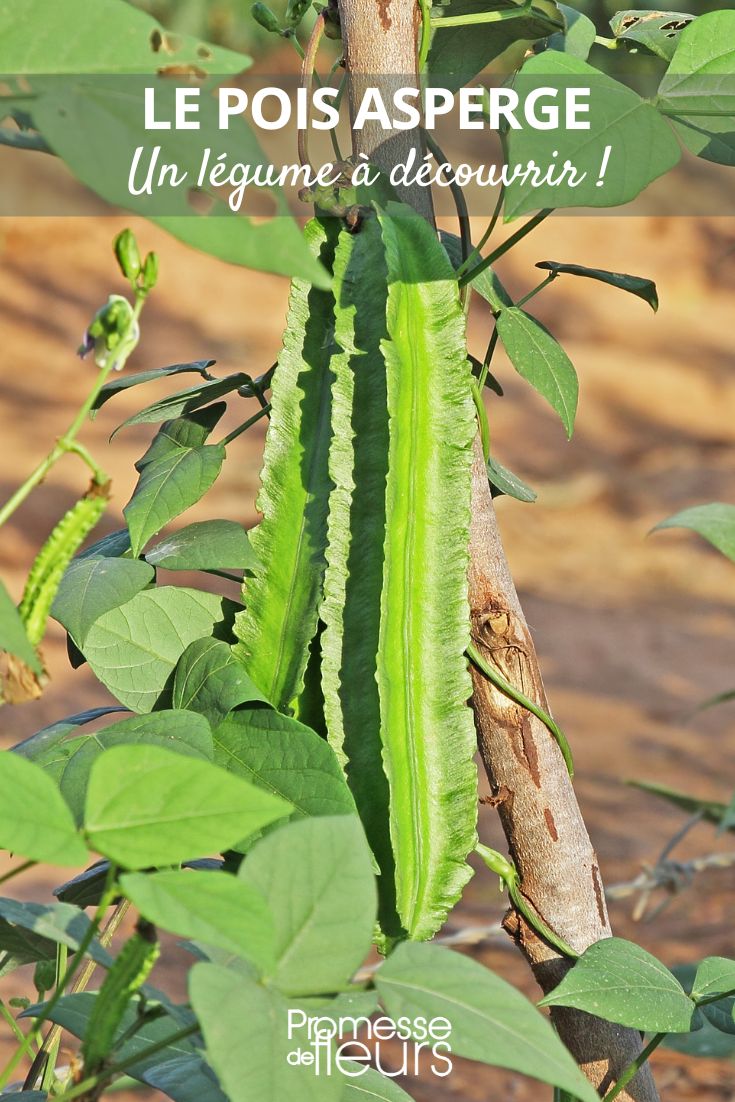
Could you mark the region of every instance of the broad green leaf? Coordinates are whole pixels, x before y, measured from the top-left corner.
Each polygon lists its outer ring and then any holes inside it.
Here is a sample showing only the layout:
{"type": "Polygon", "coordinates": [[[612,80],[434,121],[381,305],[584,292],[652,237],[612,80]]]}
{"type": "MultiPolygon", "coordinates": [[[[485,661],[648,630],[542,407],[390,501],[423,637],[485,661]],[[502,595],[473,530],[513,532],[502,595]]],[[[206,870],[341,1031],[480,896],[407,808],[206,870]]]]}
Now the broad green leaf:
{"type": "Polygon", "coordinates": [[[201,382],[195,386],[168,396],[143,408],[121,423],[115,431],[114,435],[122,429],[136,424],[161,422],[179,417],[195,411],[216,400],[235,391],[250,379],[245,373],[238,373],[221,379],[201,382]]]}
{"type": "Polygon", "coordinates": [[[130,533],[133,555],[138,556],[148,540],[172,520],[198,501],[213,484],[220,472],[225,456],[225,447],[221,444],[192,446],[182,446],[165,450],[160,456],[145,463],[132,498],[123,510],[130,533]]]}
{"type": "Polygon", "coordinates": [[[50,749],[65,738],[78,727],[93,721],[106,715],[126,710],[115,706],[91,709],[71,716],[51,724],[25,739],[12,748],[14,752],[32,760],[40,754],[50,749]]]}
{"type": "Polygon", "coordinates": [[[84,908],[97,905],[102,897],[109,867],[109,861],[101,859],[63,884],[54,889],[53,895],[62,902],[72,903],[76,906],[84,908]]]}
{"type": "Polygon", "coordinates": [[[524,378],[543,396],[560,416],[568,437],[572,436],[578,400],[578,379],[574,368],[565,351],[540,321],[520,308],[515,306],[502,309],[496,320],[497,330],[501,341],[514,368],[524,378]]]}
{"type": "Polygon", "coordinates": [[[67,631],[78,646],[83,647],[89,629],[102,615],[126,603],[148,586],[154,577],[154,570],[148,564],[137,559],[86,556],[72,561],[65,573],[52,605],[51,614],[67,631]]]}
{"type": "Polygon", "coordinates": [[[324,740],[312,730],[295,720],[268,709],[240,709],[230,714],[213,733],[215,763],[292,803],[296,817],[343,815],[355,812],[355,805],[334,752],[324,740]]]}
{"type": "Polygon", "coordinates": [[[215,365],[216,361],[211,359],[171,365],[158,369],[120,375],[104,384],[97,396],[92,407],[92,416],[108,401],[120,393],[138,385],[183,373],[198,373],[205,379],[212,380],[208,369],[215,365]]]}
{"type": "Polygon", "coordinates": [[[106,751],[93,765],[88,784],[85,813],[85,829],[92,847],[105,856],[129,869],[177,864],[190,858],[227,849],[239,840],[291,812],[290,805],[213,765],[154,746],[117,746],[106,751]]]}
{"type": "Polygon", "coordinates": [[[610,21],[613,36],[628,49],[637,50],[643,47],[645,52],[650,52],[666,61],[670,61],[678,45],[681,33],[694,20],[695,16],[676,11],[623,10],[616,13],[610,21]]]}
{"type": "Polygon", "coordinates": [[[464,334],[464,315],[450,262],[429,224],[392,203],[379,217],[388,268],[387,340],[382,343],[386,366],[389,441],[385,504],[386,526],[377,669],[384,767],[390,783],[390,832],[395,856],[398,912],[405,929],[412,938],[428,938],[440,927],[471,874],[465,859],[474,846],[477,803],[474,724],[467,702],[471,691],[464,652],[469,641],[466,583],[469,541],[471,448],[476,428],[464,334]]]}
{"type": "Polygon", "coordinates": [[[246,530],[234,521],[226,520],[214,520],[193,523],[180,530],[165,537],[146,552],[146,561],[157,567],[173,570],[230,570],[239,569],[254,570],[259,564],[252,550],[246,530]]]}
{"type": "MultiPolygon", "coordinates": [[[[63,903],[48,903],[22,902],[7,898],[0,898],[0,918],[5,922],[12,924],[16,931],[23,930],[39,939],[65,946],[73,952],[77,950],[89,931],[90,920],[78,907],[63,903]]],[[[110,955],[94,940],[87,953],[97,962],[109,967],[110,955]]]]}
{"type": "MultiPolygon", "coordinates": [[[[332,294],[297,280],[292,285],[284,344],[272,382],[271,417],[266,440],[261,489],[257,504],[264,518],[251,537],[251,546],[262,567],[244,585],[245,610],[236,619],[236,655],[245,663],[248,673],[278,710],[288,708],[302,687],[310,643],[315,633],[324,567],[328,498],[331,487],[327,468],[329,444],[332,374],[329,363],[334,351],[334,300],[332,294]]],[[[312,252],[330,269],[338,227],[334,218],[322,223],[314,219],[305,231],[312,252]]]]}
{"type": "Polygon", "coordinates": [[[560,100],[569,88],[590,87],[590,110],[584,121],[590,121],[590,129],[559,128],[539,130],[522,121],[521,129],[510,129],[507,139],[507,159],[510,166],[525,167],[531,159],[545,171],[553,162],[559,169],[567,159],[576,167],[579,184],[571,187],[567,182],[553,186],[545,182],[536,188],[519,176],[507,188],[504,209],[505,218],[545,208],[592,207],[614,207],[630,202],[652,182],[678,164],[681,154],[679,145],[669,125],[654,106],[628,87],[576,57],[555,51],[547,51],[526,61],[514,84],[521,102],[538,87],[557,89],[560,100]],[[602,186],[598,186],[605,149],[609,146],[611,150],[602,186]]]}
{"type": "Polygon", "coordinates": [[[711,112],[711,116],[733,116],[735,112],[735,10],[723,10],[705,14],[695,19],[683,30],[673,57],[659,88],[658,106],[667,113],[673,111],[678,115],[686,115],[688,111],[702,117],[711,112]]]}
{"type": "Polygon", "coordinates": [[[21,926],[13,924],[4,919],[0,919],[0,977],[7,975],[26,964],[42,961],[52,961],[56,960],[57,943],[53,940],[35,934],[21,926]]]}
{"type": "Polygon", "coordinates": [[[570,54],[583,60],[587,60],[597,34],[595,23],[581,12],[564,4],[559,4],[559,8],[564,18],[566,29],[562,32],[557,32],[549,37],[546,44],[547,48],[570,54]]]}
{"type": "Polygon", "coordinates": [[[85,0],[25,0],[21,8],[12,0],[4,0],[0,5],[0,71],[15,74],[67,73],[71,75],[96,71],[101,74],[126,73],[155,75],[167,66],[181,66],[222,76],[238,74],[252,63],[250,58],[222,47],[209,44],[189,35],[169,35],[160,24],[148,15],[116,0],[95,0],[93,7],[85,0]],[[29,34],[30,28],[42,28],[42,33],[29,34]],[[71,36],[68,29],[73,26],[76,32],[71,36]]]}
{"type": "Polygon", "coordinates": [[[691,996],[696,1002],[713,999],[716,995],[724,995],[723,999],[708,1003],[701,1008],[704,1015],[716,1028],[725,1033],[735,1034],[735,960],[719,957],[707,957],[699,963],[691,988],[691,996]]]}
{"type": "Polygon", "coordinates": [[[729,559],[735,562],[735,505],[723,503],[710,503],[689,508],[670,516],[655,526],[654,531],[670,528],[686,528],[695,531],[729,559]]]}
{"type": "Polygon", "coordinates": [[[476,0],[445,0],[433,8],[432,16],[454,17],[489,12],[497,12],[502,18],[494,22],[460,26],[438,27],[434,32],[427,62],[428,72],[431,84],[454,91],[468,83],[493,61],[500,73],[512,72],[517,68],[531,42],[564,29],[564,19],[556,3],[551,0],[534,0],[527,12],[519,13],[520,5],[512,0],[491,0],[479,6],[476,0]]]}
{"type": "Polygon", "coordinates": [[[286,1059],[291,1051],[303,1045],[299,1039],[289,1037],[288,1010],[286,1002],[274,991],[241,974],[216,965],[199,963],[189,973],[189,995],[204,1036],[206,1057],[213,1068],[230,1102],[282,1102],[293,1099],[299,1102],[340,1102],[344,1081],[339,1074],[315,1074],[314,1066],[295,1066],[286,1059]]]}
{"type": "Polygon", "coordinates": [[[531,503],[537,500],[537,493],[515,474],[505,467],[495,458],[495,457],[489,456],[487,463],[488,476],[493,492],[493,496],[504,494],[522,502],[531,503]]]}
{"type": "Polygon", "coordinates": [[[175,934],[219,947],[250,960],[265,972],[273,966],[273,942],[272,917],[262,895],[243,881],[227,873],[176,870],[149,874],[137,873],[124,875],[120,880],[123,892],[145,918],[161,928],[175,934]]]}
{"type": "Polygon", "coordinates": [[[270,976],[271,984],[291,996],[326,993],[343,987],[362,963],[370,948],[375,920],[376,899],[371,857],[358,816],[341,816],[329,818],[310,818],[287,824],[258,842],[241,866],[238,875],[262,894],[269,906],[274,920],[276,966],[270,976]]]}
{"type": "Polygon", "coordinates": [[[605,938],[588,948],[557,987],[541,1001],[539,1005],[572,1007],[622,1025],[648,1032],[681,1033],[696,1028],[696,1009],[676,977],[657,959],[638,945],[620,938],[605,938]]]}
{"type": "Polygon", "coordinates": [[[42,667],[38,657],[26,634],[25,628],[17,609],[4,584],[0,580],[0,650],[19,658],[26,665],[37,674],[42,673],[42,667]]]}
{"type": "Polygon", "coordinates": [[[231,647],[227,643],[211,638],[204,638],[193,641],[181,655],[175,670],[171,697],[173,707],[201,713],[215,726],[223,720],[227,714],[239,705],[248,702],[268,703],[245,671],[243,665],[233,656],[231,647]]]}
{"type": "Polygon", "coordinates": [[[356,1078],[350,1078],[346,1084],[340,1097],[340,1102],[411,1102],[410,1096],[392,1079],[387,1078],[371,1067],[361,1064],[352,1064],[348,1062],[343,1066],[356,1078]]]}
{"type": "Polygon", "coordinates": [[[226,403],[220,402],[162,424],[145,453],[135,464],[136,470],[140,472],[150,463],[162,460],[164,456],[175,452],[180,448],[195,448],[205,443],[226,409],[226,403]]]}
{"type": "MultiPolygon", "coordinates": [[[[735,1058],[735,999],[728,997],[700,1008],[702,1018],[701,1025],[692,1034],[671,1034],[663,1043],[666,1047],[697,1056],[716,1058],[735,1058]]],[[[717,978],[723,964],[733,964],[720,958],[707,958],[698,965],[694,964],[675,966],[672,971],[687,993],[691,993],[701,971],[706,983],[708,977],[714,978],[719,988],[717,978]]]]}
{"type": "Polygon", "coordinates": [[[536,263],[537,268],[558,274],[569,274],[594,279],[628,292],[642,299],[650,305],[654,312],[658,309],[659,301],[655,282],[650,279],[572,264],[550,261],[536,263]]]}
{"type": "Polygon", "coordinates": [[[380,226],[377,219],[368,219],[357,236],[342,232],[334,261],[335,337],[340,350],[332,359],[332,436],[329,457],[329,475],[334,486],[330,498],[324,595],[319,614],[323,622],[321,674],[328,739],[342,763],[379,869],[380,922],[384,933],[397,936],[401,928],[396,911],[395,863],[389,828],[390,792],[383,764],[379,689],[377,679],[386,522],[385,490],[388,464],[388,416],[385,362],[381,343],[386,337],[387,270],[380,226]]]}
{"type": "Polygon", "coordinates": [[[84,655],[96,676],[120,702],[138,712],[150,712],[156,704],[162,706],[161,697],[181,655],[194,640],[216,634],[231,618],[231,604],[216,595],[182,587],[163,587],[139,593],[125,605],[102,616],[89,631],[84,647],[84,655]]]}
{"type": "Polygon", "coordinates": [[[213,756],[211,729],[205,718],[194,713],[170,710],[131,717],[92,734],[67,739],[34,756],[34,760],[53,778],[78,823],[82,822],[89,775],[93,764],[102,752],[114,746],[143,744],[157,746],[205,761],[211,761],[213,756]]]}
{"type": "Polygon", "coordinates": [[[72,814],[53,781],[40,767],[16,753],[4,750],[0,755],[0,847],[24,858],[55,865],[76,866],[86,863],[88,855],[87,848],[77,831],[72,814]]]}
{"type": "Polygon", "coordinates": [[[599,1102],[598,1096],[554,1031],[549,1021],[515,988],[472,959],[439,946],[406,943],[399,946],[376,972],[375,981],[383,1003],[392,1018],[406,1017],[446,1018],[451,1025],[450,1045],[452,1054],[517,1071],[566,1090],[583,1102],[599,1102]]]}
{"type": "Polygon", "coordinates": [[[637,780],[630,780],[626,784],[663,799],[691,815],[697,814],[707,821],[719,825],[726,815],[728,808],[727,804],[717,801],[700,799],[656,783],[637,780]]]}
{"type": "Polygon", "coordinates": [[[127,528],[123,528],[109,534],[96,541],[77,554],[76,559],[93,558],[112,558],[129,557],[130,547],[130,538],[127,528]]]}
{"type": "Polygon", "coordinates": [[[160,1092],[174,1102],[228,1102],[216,1081],[215,1076],[200,1054],[178,1056],[147,1068],[137,1076],[140,1081],[160,1092]]]}

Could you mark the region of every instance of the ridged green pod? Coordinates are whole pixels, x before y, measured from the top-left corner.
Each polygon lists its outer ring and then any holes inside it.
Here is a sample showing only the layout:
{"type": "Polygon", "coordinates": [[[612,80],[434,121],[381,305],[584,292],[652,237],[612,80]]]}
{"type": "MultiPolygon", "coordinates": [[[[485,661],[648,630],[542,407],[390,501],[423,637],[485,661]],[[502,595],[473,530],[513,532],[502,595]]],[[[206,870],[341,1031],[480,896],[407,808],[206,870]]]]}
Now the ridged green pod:
{"type": "MultiPolygon", "coordinates": [[[[300,280],[293,281],[283,347],[273,379],[271,419],[267,436],[258,507],[264,518],[251,536],[251,546],[263,566],[244,586],[245,610],[236,618],[234,653],[245,662],[250,676],[275,707],[288,711],[301,689],[311,641],[315,635],[324,568],[328,500],[331,487],[327,465],[331,431],[330,418],[332,376],[329,363],[334,352],[334,299],[331,291],[320,290],[300,280]]],[[[306,228],[307,242],[325,267],[331,269],[339,225],[336,219],[314,220],[306,228]]]]}
{"type": "Polygon", "coordinates": [[[328,471],[334,486],[330,500],[326,569],[321,617],[325,625],[322,637],[322,684],[329,741],[341,759],[379,869],[380,920],[383,933],[397,937],[401,929],[395,902],[395,865],[389,829],[390,794],[382,759],[380,704],[376,679],[380,628],[380,608],[384,564],[385,492],[388,464],[388,419],[385,366],[381,343],[386,336],[387,273],[380,225],[375,217],[365,220],[358,234],[341,234],[334,261],[335,338],[340,350],[333,359],[332,432],[328,471]]]}
{"type": "Polygon", "coordinates": [[[472,442],[476,429],[465,340],[464,314],[450,263],[431,226],[392,203],[379,215],[388,272],[387,339],[384,343],[389,421],[389,456],[386,489],[386,526],[377,673],[384,766],[390,785],[390,828],[395,856],[398,911],[411,938],[426,938],[435,934],[472,873],[465,860],[474,847],[477,804],[476,739],[469,701],[471,686],[464,653],[470,639],[467,588],[472,442]]]}

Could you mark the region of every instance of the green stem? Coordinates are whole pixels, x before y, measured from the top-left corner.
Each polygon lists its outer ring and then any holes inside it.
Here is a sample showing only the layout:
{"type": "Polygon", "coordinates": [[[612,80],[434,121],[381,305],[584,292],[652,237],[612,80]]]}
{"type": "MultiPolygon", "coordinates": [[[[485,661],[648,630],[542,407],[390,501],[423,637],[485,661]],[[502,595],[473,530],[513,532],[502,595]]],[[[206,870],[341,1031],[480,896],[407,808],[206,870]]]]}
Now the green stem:
{"type": "Polygon", "coordinates": [[[441,17],[431,20],[432,28],[467,26],[502,22],[528,16],[532,13],[532,3],[526,3],[513,10],[483,12],[454,16],[441,17]]]}
{"type": "Polygon", "coordinates": [[[667,1035],[666,1033],[657,1033],[641,1052],[637,1058],[626,1067],[615,1084],[603,1098],[603,1102],[612,1102],[625,1088],[647,1061],[653,1052],[661,1043],[667,1035]]]}
{"type": "Polygon", "coordinates": [[[495,207],[489,223],[480,240],[470,255],[459,268],[457,273],[458,277],[463,275],[471,263],[474,263],[475,258],[479,258],[482,250],[487,243],[495,229],[501,213],[505,192],[505,187],[501,185],[495,207]]]}
{"type": "Polygon", "coordinates": [[[695,999],[695,1003],[698,1008],[704,1006],[720,1001],[722,999],[735,996],[735,988],[727,991],[715,994],[702,999],[695,999]]]}
{"type": "Polygon", "coordinates": [[[86,954],[116,893],[115,879],[117,870],[115,864],[110,864],[103,893],[94,916],[87,930],[55,990],[53,996],[45,1006],[0,1075],[0,1090],[6,1086],[11,1076],[28,1051],[44,1024],[59,1002],[74,973],[86,954]]]}
{"type": "Polygon", "coordinates": [[[429,52],[431,37],[431,5],[429,0],[418,0],[421,16],[421,32],[420,45],[418,57],[418,71],[420,75],[425,69],[429,52]]]}
{"type": "Polygon", "coordinates": [[[514,304],[517,307],[521,307],[533,298],[539,293],[557,277],[558,273],[552,272],[534,288],[514,304]]]}
{"type": "Polygon", "coordinates": [[[245,422],[231,432],[220,441],[221,445],[226,446],[249,428],[264,416],[268,416],[271,410],[271,406],[268,402],[256,413],[245,422]]]}
{"type": "Polygon", "coordinates": [[[470,283],[531,232],[554,211],[550,208],[546,208],[535,215],[531,218],[513,234],[498,246],[495,250],[469,271],[462,275],[459,281],[460,287],[470,283]]]}
{"type": "Polygon", "coordinates": [[[25,1037],[16,1020],[12,1013],[2,1000],[0,1000],[0,1015],[7,1023],[18,1041],[23,1042],[25,1037]]]}

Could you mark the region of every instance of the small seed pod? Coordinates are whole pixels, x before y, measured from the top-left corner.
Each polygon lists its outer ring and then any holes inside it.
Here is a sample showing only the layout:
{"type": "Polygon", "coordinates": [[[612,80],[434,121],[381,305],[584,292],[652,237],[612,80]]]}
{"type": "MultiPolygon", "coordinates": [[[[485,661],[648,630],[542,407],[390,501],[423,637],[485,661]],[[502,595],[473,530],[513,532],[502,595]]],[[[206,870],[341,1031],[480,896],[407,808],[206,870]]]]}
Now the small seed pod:
{"type": "Polygon", "coordinates": [[[109,495],[110,483],[98,484],[93,482],[90,489],[65,515],[57,524],[36,557],[29,573],[18,611],[24,624],[29,640],[34,647],[38,646],[43,638],[53,601],[67,567],[72,558],[104,513],[109,495]]]}
{"type": "Polygon", "coordinates": [[[143,265],[141,278],[139,282],[141,289],[147,293],[151,291],[155,286],[158,280],[159,264],[158,255],[153,252],[149,252],[146,257],[143,265]]]}
{"type": "Polygon", "coordinates": [[[257,23],[270,33],[281,34],[282,29],[277,17],[273,11],[264,3],[259,0],[251,6],[251,14],[257,23]]]}

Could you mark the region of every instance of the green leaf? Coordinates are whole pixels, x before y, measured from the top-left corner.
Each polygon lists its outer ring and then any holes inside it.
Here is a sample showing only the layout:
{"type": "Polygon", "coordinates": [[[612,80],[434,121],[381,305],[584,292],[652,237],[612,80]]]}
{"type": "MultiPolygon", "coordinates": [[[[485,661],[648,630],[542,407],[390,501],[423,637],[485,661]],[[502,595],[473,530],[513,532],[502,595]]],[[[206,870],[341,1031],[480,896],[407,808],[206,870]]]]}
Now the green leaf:
{"type": "Polygon", "coordinates": [[[375,920],[376,898],[371,856],[358,816],[341,816],[330,818],[311,818],[288,824],[258,842],[242,865],[238,875],[262,894],[267,901],[274,919],[276,965],[270,976],[271,983],[280,990],[291,995],[326,993],[344,986],[364,960],[370,948],[375,920]]]}
{"type": "Polygon", "coordinates": [[[91,844],[101,854],[130,869],[177,864],[192,857],[225,850],[247,835],[290,813],[290,805],[213,765],[153,746],[117,746],[106,751],[93,765],[88,784],[85,814],[85,828],[91,844]]]}
{"type": "Polygon", "coordinates": [[[0,650],[19,658],[26,665],[37,674],[42,674],[42,666],[36,653],[26,634],[25,627],[15,605],[4,584],[0,580],[0,650]]]}
{"type": "Polygon", "coordinates": [[[40,961],[52,961],[56,959],[57,946],[55,941],[35,934],[21,926],[12,924],[4,919],[0,919],[0,977],[8,975],[18,968],[30,963],[36,963],[40,961]]]}
{"type": "Polygon", "coordinates": [[[87,848],[76,829],[72,814],[52,780],[37,765],[10,751],[2,751],[0,755],[0,847],[30,860],[64,866],[77,866],[85,863],[88,856],[87,848]]]}
{"type": "Polygon", "coordinates": [[[103,405],[118,394],[138,385],[183,373],[198,373],[205,379],[212,378],[209,374],[209,368],[215,365],[216,360],[210,359],[172,365],[158,369],[134,373],[120,375],[104,384],[96,397],[92,407],[93,415],[103,405]]]}
{"type": "MultiPolygon", "coordinates": [[[[710,1004],[701,1008],[702,1021],[700,1027],[690,1034],[674,1034],[667,1036],[663,1043],[665,1047],[690,1055],[715,1059],[731,1059],[735,1057],[735,1023],[733,1019],[733,1000],[726,999],[721,1002],[710,1004]]],[[[700,966],[693,964],[674,966],[672,971],[687,993],[691,991],[700,966]]],[[[715,961],[719,958],[707,958],[715,961]]]]}
{"type": "Polygon", "coordinates": [[[514,306],[502,309],[497,318],[497,331],[514,369],[524,378],[543,396],[560,416],[568,437],[572,436],[578,400],[578,379],[574,368],[565,351],[542,323],[519,307],[514,306]]]}
{"type": "Polygon", "coordinates": [[[626,784],[663,799],[691,815],[697,814],[709,822],[716,824],[721,823],[727,811],[727,804],[717,801],[700,799],[656,783],[637,780],[628,780],[626,784]]]}
{"type": "Polygon", "coordinates": [[[146,563],[136,559],[88,556],[71,562],[65,573],[52,605],[51,614],[67,631],[78,646],[83,647],[89,629],[102,615],[126,603],[148,586],[154,577],[154,569],[146,563]]]}
{"type": "Polygon", "coordinates": [[[537,268],[559,274],[569,274],[594,279],[628,292],[642,299],[650,305],[654,312],[658,310],[659,302],[655,281],[646,278],[587,267],[575,264],[560,263],[553,261],[544,261],[536,264],[537,268]]]}
{"type": "Polygon", "coordinates": [[[536,188],[519,176],[507,187],[504,214],[506,218],[545,208],[592,207],[612,207],[630,202],[653,181],[673,168],[679,162],[681,151],[672,130],[656,108],[631,89],[570,54],[547,51],[528,60],[513,84],[522,102],[538,87],[556,89],[560,100],[569,88],[590,87],[589,129],[557,128],[541,131],[522,121],[521,129],[510,129],[507,139],[507,159],[510,166],[525,167],[531,159],[545,171],[552,163],[561,166],[567,159],[576,167],[579,184],[571,187],[567,181],[555,186],[544,183],[536,188]],[[602,187],[597,185],[607,145],[611,151],[602,187]]]}
{"type": "Polygon", "coordinates": [[[180,448],[194,448],[204,444],[219,421],[226,408],[226,403],[220,402],[163,424],[156,434],[146,452],[134,465],[140,473],[147,464],[161,460],[167,455],[174,453],[180,448]]]}
{"type": "MultiPolygon", "coordinates": [[[[4,922],[11,923],[16,931],[23,930],[39,939],[59,945],[63,945],[75,952],[89,931],[90,921],[78,907],[63,903],[48,903],[22,902],[7,898],[0,898],[0,917],[4,922]]],[[[87,953],[98,963],[109,966],[110,958],[107,953],[97,942],[93,942],[87,953]]]]}
{"type": "MultiPolygon", "coordinates": [[[[557,5],[549,0],[534,0],[527,14],[516,15],[520,5],[512,0],[491,0],[482,4],[480,12],[497,12],[506,17],[501,21],[473,25],[438,27],[434,32],[427,62],[428,73],[432,84],[455,91],[468,83],[489,64],[496,61],[499,72],[511,72],[520,65],[524,54],[531,42],[564,29],[564,19],[557,5]],[[513,18],[507,20],[507,14],[513,14],[513,18]]],[[[432,9],[432,16],[452,17],[478,14],[478,0],[444,0],[432,9]]]]}
{"type": "Polygon", "coordinates": [[[620,938],[606,938],[588,948],[557,987],[539,1003],[543,1006],[565,1006],[582,1010],[618,1024],[648,1032],[681,1033],[696,1028],[696,1009],[677,979],[662,963],[638,945],[620,938]]]}
{"type": "Polygon", "coordinates": [[[389,443],[385,503],[386,529],[377,670],[384,766],[390,785],[390,831],[395,857],[398,914],[410,937],[429,938],[441,925],[471,874],[465,859],[474,846],[477,804],[476,737],[468,702],[470,686],[464,652],[469,641],[466,583],[470,511],[470,477],[475,418],[465,346],[464,315],[450,262],[429,224],[393,203],[379,216],[388,269],[387,340],[383,344],[386,367],[389,443]]]}
{"type": "Polygon", "coordinates": [[[157,567],[173,570],[232,570],[236,569],[255,570],[259,563],[250,545],[247,530],[232,520],[214,520],[193,523],[165,537],[146,553],[146,561],[157,567]]]}
{"type": "Polygon", "coordinates": [[[132,498],[123,510],[130,532],[133,554],[137,557],[150,538],[168,523],[198,501],[214,483],[220,472],[225,456],[225,447],[221,444],[192,446],[168,447],[160,456],[145,463],[132,498]]]}
{"type": "Polygon", "coordinates": [[[223,720],[227,714],[239,705],[246,702],[257,702],[268,703],[246,673],[241,663],[233,656],[231,647],[227,643],[211,638],[204,638],[193,641],[182,654],[175,669],[172,693],[172,706],[201,713],[215,726],[223,720]]]}
{"type": "Polygon", "coordinates": [[[702,1006],[701,1010],[705,1017],[715,1028],[724,1033],[735,1035],[735,961],[720,957],[707,957],[699,963],[691,987],[690,994],[695,1001],[710,1000],[719,994],[726,996],[702,1006]]]}
{"type": "Polygon", "coordinates": [[[120,707],[102,707],[81,712],[51,724],[25,739],[12,748],[14,752],[32,760],[40,754],[45,752],[64,739],[79,726],[84,725],[106,715],[127,710],[120,707]]]}
{"type": "MultiPolygon", "coordinates": [[[[292,285],[284,344],[272,382],[271,417],[266,440],[261,489],[257,504],[264,518],[251,537],[251,547],[262,566],[244,585],[245,610],[236,619],[236,654],[245,664],[249,674],[279,711],[288,708],[302,687],[310,643],[315,634],[324,567],[328,498],[331,487],[327,469],[329,441],[332,374],[329,366],[334,347],[334,300],[331,294],[298,280],[292,285]]],[[[330,268],[338,229],[332,218],[324,224],[314,219],[306,230],[310,249],[330,268]]]]}
{"type": "Polygon", "coordinates": [[[216,965],[199,963],[189,973],[190,998],[203,1032],[207,1058],[231,1102],[283,1102],[294,1098],[302,1102],[337,1102],[341,1100],[344,1080],[338,1075],[316,1075],[314,1068],[289,1063],[287,1056],[299,1043],[289,1037],[287,1005],[277,992],[268,989],[249,977],[216,965]]]}
{"type": "MultiPolygon", "coordinates": [[[[146,1068],[138,1077],[142,1082],[160,1092],[174,1102],[227,1102],[226,1097],[220,1089],[211,1070],[200,1055],[197,1053],[173,1058],[146,1068]]],[[[158,1054],[158,1059],[167,1053],[158,1054]]]]}
{"type": "Polygon", "coordinates": [[[207,761],[213,760],[212,731],[204,717],[193,713],[170,710],[152,713],[123,720],[95,733],[65,740],[37,755],[33,758],[54,780],[78,823],[82,822],[87,787],[91,768],[101,753],[112,746],[145,744],[159,746],[189,756],[207,761]]]}
{"type": "Polygon", "coordinates": [[[117,428],[113,436],[123,428],[138,424],[160,422],[176,418],[198,410],[213,401],[235,391],[250,379],[245,373],[238,373],[221,379],[201,382],[195,386],[168,396],[145,407],[121,423],[117,428]]]}
{"type": "Polygon", "coordinates": [[[711,107],[712,116],[735,114],[735,10],[712,12],[701,16],[691,22],[682,33],[672,60],[659,88],[658,106],[662,109],[684,115],[689,111],[705,116],[711,107]]]}
{"type": "Polygon", "coordinates": [[[356,1077],[347,1082],[340,1097],[340,1102],[411,1102],[411,1098],[394,1080],[387,1078],[369,1066],[345,1062],[344,1067],[352,1072],[356,1077]]]}
{"type": "Polygon", "coordinates": [[[597,31],[594,23],[584,14],[564,4],[559,4],[560,11],[563,15],[565,23],[565,30],[554,34],[549,37],[546,44],[547,48],[570,54],[581,59],[586,60],[595,41],[597,31]]]}
{"type": "Polygon", "coordinates": [[[515,474],[505,467],[495,458],[495,457],[490,456],[487,461],[488,477],[494,492],[493,496],[504,494],[522,502],[531,503],[537,500],[537,493],[515,474]]]}
{"type": "Polygon", "coordinates": [[[241,880],[227,873],[177,870],[148,874],[127,874],[121,878],[121,889],[145,918],[169,932],[219,947],[250,960],[265,972],[273,966],[273,943],[272,918],[262,895],[241,880]]]}
{"type": "Polygon", "coordinates": [[[130,539],[127,527],[108,534],[95,542],[77,554],[76,560],[87,558],[112,558],[129,557],[130,547],[130,539]]]}
{"type": "Polygon", "coordinates": [[[610,21],[610,26],[615,38],[627,48],[634,51],[643,47],[644,51],[659,57],[666,61],[670,61],[678,45],[681,33],[696,17],[676,11],[624,10],[616,13],[610,21]]]}
{"type": "Polygon", "coordinates": [[[120,702],[138,712],[150,712],[156,704],[162,707],[161,697],[181,655],[194,640],[214,635],[230,616],[232,604],[215,595],[188,588],[166,586],[141,592],[123,606],[103,615],[89,631],[84,647],[84,655],[96,676],[120,702]]]}
{"type": "Polygon", "coordinates": [[[710,503],[689,508],[679,512],[658,523],[652,531],[673,528],[687,528],[699,534],[730,560],[735,561],[735,506],[723,503],[710,503]]]}
{"type": "Polygon", "coordinates": [[[375,981],[383,1003],[393,1020],[403,1015],[413,1018],[422,1015],[428,1019],[443,1017],[451,1024],[450,1050],[455,1055],[514,1070],[566,1090],[583,1102],[599,1102],[598,1096],[555,1033],[549,1021],[515,988],[475,961],[440,946],[405,943],[398,947],[377,971],[375,981]]]}
{"type": "Polygon", "coordinates": [[[335,755],[327,743],[314,731],[295,720],[268,709],[241,709],[231,713],[213,733],[215,763],[288,801],[293,805],[295,817],[334,816],[355,813],[355,804],[335,755]]]}
{"type": "Polygon", "coordinates": [[[0,5],[0,71],[16,74],[67,73],[71,75],[96,71],[101,74],[127,73],[156,75],[162,67],[170,65],[189,67],[222,76],[238,74],[252,63],[250,58],[219,46],[215,46],[188,35],[169,35],[156,20],[129,5],[120,4],[117,0],[96,0],[92,10],[86,0],[25,0],[21,11],[12,0],[4,0],[0,5]],[[43,33],[29,34],[29,28],[43,28],[43,33]],[[74,36],[68,33],[70,25],[76,28],[74,36]]]}
{"type": "Polygon", "coordinates": [[[377,679],[386,520],[385,490],[388,465],[388,416],[385,362],[381,343],[386,337],[387,270],[381,230],[377,219],[367,219],[358,235],[341,233],[334,264],[335,338],[340,350],[332,359],[332,437],[329,456],[329,474],[334,487],[330,497],[324,595],[319,614],[323,621],[321,675],[328,740],[342,763],[379,869],[380,922],[383,932],[395,937],[402,929],[396,911],[395,863],[389,828],[390,792],[383,764],[379,691],[377,679]]]}

